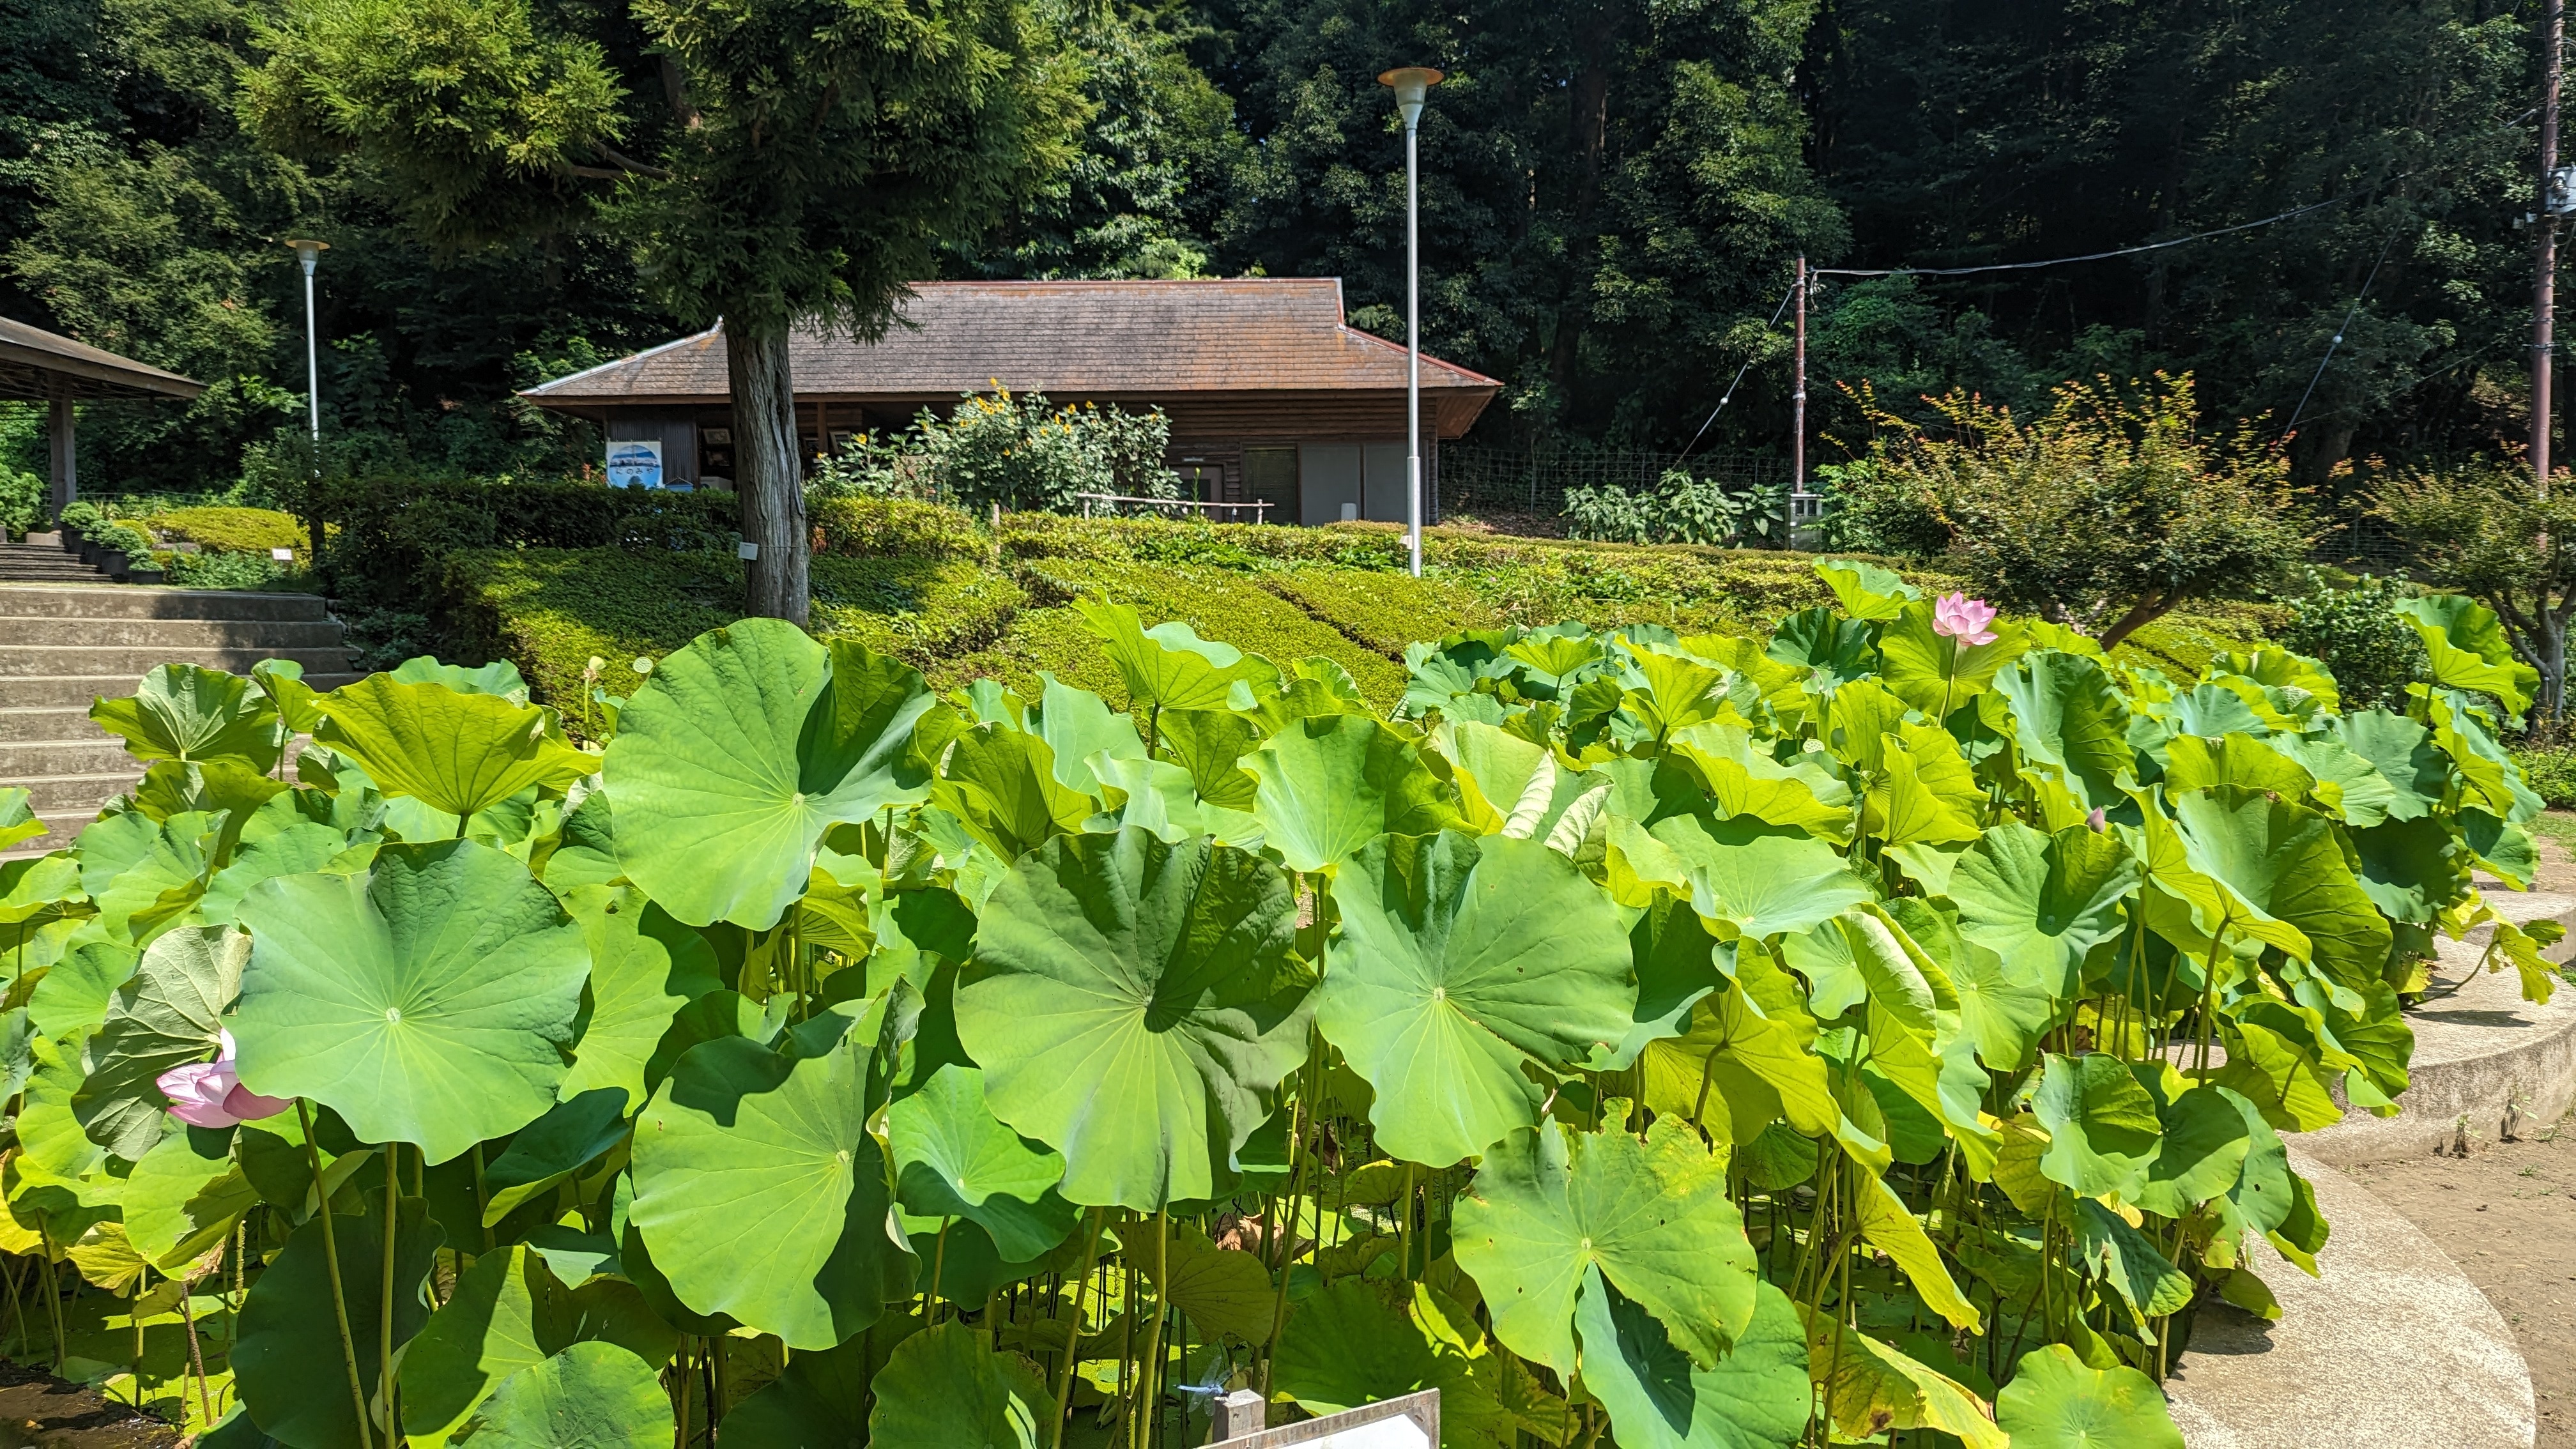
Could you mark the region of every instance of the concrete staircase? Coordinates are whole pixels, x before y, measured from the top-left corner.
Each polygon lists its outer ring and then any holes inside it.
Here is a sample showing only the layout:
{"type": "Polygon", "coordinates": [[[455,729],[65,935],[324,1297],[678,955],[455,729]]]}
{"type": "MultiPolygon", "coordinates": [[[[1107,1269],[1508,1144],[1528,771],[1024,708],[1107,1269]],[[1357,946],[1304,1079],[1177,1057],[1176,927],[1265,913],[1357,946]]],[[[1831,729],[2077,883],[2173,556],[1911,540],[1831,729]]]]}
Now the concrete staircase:
{"type": "Polygon", "coordinates": [[[61,548],[60,534],[31,534],[21,542],[0,542],[0,584],[19,583],[101,584],[109,582],[108,576],[92,565],[82,562],[78,554],[61,548]]]}
{"type": "MultiPolygon", "coordinates": [[[[190,663],[245,674],[262,659],[283,658],[301,664],[307,682],[324,691],[356,679],[340,627],[315,595],[23,583],[0,578],[0,786],[25,786],[49,834],[14,847],[10,855],[37,853],[65,846],[108,800],[132,786],[144,767],[86,717],[94,698],[131,695],[144,672],[162,663],[190,663]]],[[[53,548],[55,558],[78,560],[53,548]]]]}

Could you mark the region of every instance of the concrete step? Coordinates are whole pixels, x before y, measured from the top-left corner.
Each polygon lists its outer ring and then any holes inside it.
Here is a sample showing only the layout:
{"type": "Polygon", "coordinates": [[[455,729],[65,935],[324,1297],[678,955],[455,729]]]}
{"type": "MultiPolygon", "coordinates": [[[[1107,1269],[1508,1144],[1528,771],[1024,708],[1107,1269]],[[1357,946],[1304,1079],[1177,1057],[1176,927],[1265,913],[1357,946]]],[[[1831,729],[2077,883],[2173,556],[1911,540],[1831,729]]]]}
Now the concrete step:
{"type": "Polygon", "coordinates": [[[91,738],[27,742],[0,742],[0,784],[20,782],[33,778],[100,774],[139,768],[138,762],[124,749],[124,742],[82,719],[80,723],[91,738]]]}
{"type": "MultiPolygon", "coordinates": [[[[2481,929],[2462,942],[2439,941],[2432,993],[2406,1015],[2415,1038],[2408,1089],[2398,1097],[2399,1113],[2385,1119],[2352,1109],[2341,1122],[2300,1139],[2305,1149],[2322,1161],[2339,1166],[2431,1155],[2465,1136],[2474,1141],[2496,1141],[2517,1123],[2554,1122],[2576,1104],[2576,986],[2562,981],[2548,1004],[2523,1001],[2518,974],[2509,964],[2495,973],[2478,969],[2490,931],[2481,929]]],[[[2509,921],[2556,920],[2576,928],[2576,897],[2490,889],[2486,899],[2509,921]]],[[[2550,953],[2563,962],[2576,936],[2550,953]]]]}
{"type": "Polygon", "coordinates": [[[0,577],[37,579],[57,577],[97,581],[106,577],[92,566],[80,563],[77,558],[66,555],[56,554],[49,556],[24,556],[0,559],[0,577]]]}
{"type": "Polygon", "coordinates": [[[115,693],[131,693],[134,682],[155,666],[166,663],[188,663],[245,674],[262,659],[279,658],[297,661],[308,674],[349,671],[354,653],[343,647],[306,647],[279,649],[215,646],[158,647],[0,644],[0,695],[9,693],[9,679],[75,675],[123,677],[129,682],[115,693]]]}
{"type": "MultiPolygon", "coordinates": [[[[0,676],[0,714],[11,708],[59,709],[74,708],[85,711],[96,697],[127,697],[134,693],[142,671],[131,674],[75,674],[51,676],[0,676]]],[[[307,664],[304,679],[309,686],[323,693],[362,678],[355,672],[323,672],[307,664]]],[[[246,664],[233,672],[247,672],[246,664]]]]}
{"type": "Polygon", "coordinates": [[[0,645],[46,645],[167,649],[216,647],[273,650],[332,647],[342,643],[342,626],[330,620],[8,616],[0,613],[0,645]]]}
{"type": "Polygon", "coordinates": [[[0,746],[17,743],[109,738],[87,719],[87,704],[76,707],[0,707],[0,746]]]}
{"type": "Polygon", "coordinates": [[[312,594],[178,589],[132,586],[80,588],[31,585],[0,585],[0,617],[237,620],[327,620],[323,599],[312,594]]]}
{"type": "Polygon", "coordinates": [[[5,783],[30,791],[30,807],[41,817],[85,811],[93,814],[111,798],[132,788],[142,775],[142,765],[128,758],[122,771],[13,778],[5,783]]]}
{"type": "Polygon", "coordinates": [[[2510,1327],[2437,1243],[2353,1181],[2292,1145],[2290,1165],[2311,1183],[2332,1231],[2313,1280],[2262,1241],[2253,1245],[2248,1265],[2274,1291],[2283,1313],[2270,1324],[2213,1299],[2198,1308],[2187,1352],[2164,1388],[2188,1449],[2315,1449],[2319,1446],[2369,1446],[2373,1449],[2530,1449],[2538,1426],[2529,1370],[2510,1327]]]}

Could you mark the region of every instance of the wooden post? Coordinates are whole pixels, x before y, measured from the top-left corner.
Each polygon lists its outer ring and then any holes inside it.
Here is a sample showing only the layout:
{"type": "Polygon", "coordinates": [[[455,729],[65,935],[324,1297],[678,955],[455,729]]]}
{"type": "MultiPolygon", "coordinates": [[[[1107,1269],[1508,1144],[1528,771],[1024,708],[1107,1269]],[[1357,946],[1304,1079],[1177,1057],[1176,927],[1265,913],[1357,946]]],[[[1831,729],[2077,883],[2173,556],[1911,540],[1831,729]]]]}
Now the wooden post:
{"type": "Polygon", "coordinates": [[[56,396],[49,402],[49,422],[51,501],[56,516],[77,498],[76,471],[76,421],[73,401],[66,396],[56,396]]]}
{"type": "Polygon", "coordinates": [[[1216,1399],[1212,1419],[1210,1444],[1217,1445],[1258,1432],[1266,1427],[1266,1400],[1259,1392],[1241,1388],[1216,1399]]]}

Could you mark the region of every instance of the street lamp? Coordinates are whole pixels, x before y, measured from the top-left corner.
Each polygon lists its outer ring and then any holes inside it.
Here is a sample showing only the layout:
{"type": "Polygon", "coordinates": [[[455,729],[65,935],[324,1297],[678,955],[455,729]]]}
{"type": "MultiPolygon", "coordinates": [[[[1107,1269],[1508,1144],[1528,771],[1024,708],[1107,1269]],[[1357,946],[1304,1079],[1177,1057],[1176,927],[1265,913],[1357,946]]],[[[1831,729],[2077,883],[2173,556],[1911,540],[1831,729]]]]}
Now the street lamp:
{"type": "Polygon", "coordinates": [[[318,459],[319,425],[317,332],[315,308],[315,274],[319,254],[329,248],[326,242],[308,239],[288,239],[284,244],[301,258],[307,317],[308,397],[309,424],[318,459]]]}
{"type": "Polygon", "coordinates": [[[1402,67],[1382,73],[1379,82],[1394,89],[1405,130],[1407,188],[1408,330],[1408,498],[1407,535],[1410,573],[1417,578],[1421,573],[1422,470],[1419,403],[1418,192],[1417,151],[1418,122],[1430,87],[1445,79],[1440,70],[1424,67],[1402,67]]]}

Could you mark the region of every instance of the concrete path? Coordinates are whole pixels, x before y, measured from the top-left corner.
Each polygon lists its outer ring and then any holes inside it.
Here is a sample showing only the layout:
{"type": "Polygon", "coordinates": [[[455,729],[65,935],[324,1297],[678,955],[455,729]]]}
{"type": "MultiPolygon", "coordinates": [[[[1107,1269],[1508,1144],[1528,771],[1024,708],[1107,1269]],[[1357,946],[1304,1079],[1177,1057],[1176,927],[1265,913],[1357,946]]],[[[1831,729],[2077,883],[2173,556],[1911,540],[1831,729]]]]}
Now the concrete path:
{"type": "Polygon", "coordinates": [[[2251,1264],[2280,1300],[2284,1316],[2270,1324],[2221,1303],[2203,1308],[2182,1367],[2165,1384],[2175,1418],[2190,1449],[2527,1449],[2535,1437],[2535,1400],[2522,1353],[2504,1320],[2431,1239],[2348,1178],[2294,1148],[2291,1165],[2313,1183],[2333,1231],[2314,1280],[2262,1244],[2251,1264]]]}

